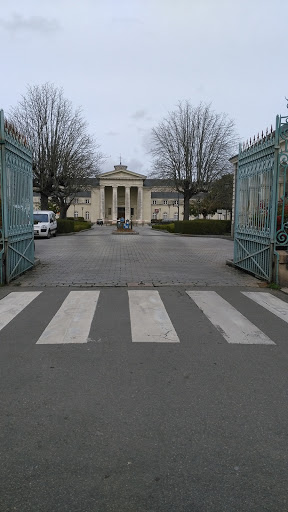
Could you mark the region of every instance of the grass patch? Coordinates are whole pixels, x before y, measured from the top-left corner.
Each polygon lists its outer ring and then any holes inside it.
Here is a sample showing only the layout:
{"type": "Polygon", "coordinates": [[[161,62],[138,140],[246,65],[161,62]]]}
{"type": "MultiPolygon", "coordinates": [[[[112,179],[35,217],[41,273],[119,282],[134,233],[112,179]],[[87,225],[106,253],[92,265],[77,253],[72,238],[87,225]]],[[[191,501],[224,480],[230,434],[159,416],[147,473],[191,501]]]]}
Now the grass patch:
{"type": "Polygon", "coordinates": [[[267,287],[274,290],[280,290],[281,288],[281,286],[273,282],[269,283],[267,287]]]}

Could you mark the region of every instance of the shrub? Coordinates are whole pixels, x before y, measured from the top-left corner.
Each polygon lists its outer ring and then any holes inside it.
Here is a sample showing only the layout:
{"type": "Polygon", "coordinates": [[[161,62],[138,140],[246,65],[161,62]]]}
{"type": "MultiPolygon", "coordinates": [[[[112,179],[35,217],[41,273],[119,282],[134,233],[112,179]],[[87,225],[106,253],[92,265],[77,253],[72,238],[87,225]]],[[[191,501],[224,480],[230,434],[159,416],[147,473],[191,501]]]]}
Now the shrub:
{"type": "Polygon", "coordinates": [[[171,224],[154,224],[152,225],[152,229],[164,230],[168,231],[172,233],[174,233],[174,223],[169,223],[171,224]]]}
{"type": "Polygon", "coordinates": [[[74,232],[78,232],[82,230],[89,229],[91,228],[91,222],[83,221],[78,221],[78,220],[74,222],[74,232]]]}
{"type": "Polygon", "coordinates": [[[211,235],[216,235],[231,234],[231,220],[214,220],[200,219],[202,220],[184,221],[176,221],[174,225],[175,225],[175,233],[188,234],[211,235]]]}
{"type": "Polygon", "coordinates": [[[57,233],[61,234],[62,233],[67,233],[74,232],[74,221],[69,219],[58,219],[57,222],[57,233]]]}
{"type": "Polygon", "coordinates": [[[90,229],[92,225],[91,222],[75,220],[67,219],[58,219],[57,222],[57,231],[59,234],[64,233],[78,232],[82,230],[89,229],[90,229]]]}

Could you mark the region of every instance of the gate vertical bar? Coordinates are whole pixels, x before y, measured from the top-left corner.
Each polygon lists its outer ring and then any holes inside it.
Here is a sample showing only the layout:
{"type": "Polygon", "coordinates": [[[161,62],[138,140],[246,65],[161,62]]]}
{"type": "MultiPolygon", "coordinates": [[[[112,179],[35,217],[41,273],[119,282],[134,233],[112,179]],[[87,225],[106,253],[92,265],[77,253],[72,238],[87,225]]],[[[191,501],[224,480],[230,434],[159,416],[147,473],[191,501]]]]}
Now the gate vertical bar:
{"type": "Polygon", "coordinates": [[[5,259],[5,236],[7,225],[7,220],[5,210],[6,205],[5,190],[6,190],[5,185],[5,141],[4,118],[4,113],[2,109],[0,111],[0,194],[1,208],[0,241],[0,284],[4,284],[5,278],[5,271],[4,267],[5,259]]]}
{"type": "Polygon", "coordinates": [[[279,192],[279,148],[280,150],[279,141],[279,134],[281,119],[279,115],[276,116],[275,135],[275,144],[274,165],[273,188],[272,203],[274,207],[272,211],[271,228],[271,274],[276,284],[278,284],[279,280],[278,272],[279,268],[279,255],[276,249],[276,241],[277,219],[278,202],[279,192]]]}

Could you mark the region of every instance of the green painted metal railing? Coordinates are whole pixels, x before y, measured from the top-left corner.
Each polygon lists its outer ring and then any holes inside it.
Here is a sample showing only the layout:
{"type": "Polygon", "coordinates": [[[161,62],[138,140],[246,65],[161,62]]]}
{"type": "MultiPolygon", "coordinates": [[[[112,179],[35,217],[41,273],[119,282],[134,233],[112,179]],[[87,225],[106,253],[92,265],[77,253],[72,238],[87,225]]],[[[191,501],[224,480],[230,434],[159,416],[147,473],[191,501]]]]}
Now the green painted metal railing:
{"type": "Polygon", "coordinates": [[[277,214],[276,237],[276,246],[284,249],[288,247],[288,177],[288,116],[278,116],[276,123],[276,132],[278,135],[278,168],[277,191],[278,204],[277,205],[277,214]]]}
{"type": "Polygon", "coordinates": [[[17,276],[33,266],[34,262],[33,204],[33,186],[32,163],[32,156],[24,137],[17,132],[13,126],[5,121],[3,110],[0,113],[0,187],[1,209],[0,240],[0,284],[8,283],[17,276]]]}
{"type": "Polygon", "coordinates": [[[239,147],[236,193],[234,257],[234,264],[239,267],[252,273],[261,278],[270,281],[272,277],[273,243],[275,235],[275,231],[276,191],[277,160],[275,154],[275,132],[270,132],[239,147]]]}
{"type": "Polygon", "coordinates": [[[248,142],[239,148],[236,190],[234,260],[235,265],[254,274],[270,282],[273,278],[278,283],[278,266],[279,256],[277,250],[282,249],[288,250],[288,116],[277,116],[275,129],[258,139],[248,142]],[[273,273],[273,261],[275,269],[273,273]]]}

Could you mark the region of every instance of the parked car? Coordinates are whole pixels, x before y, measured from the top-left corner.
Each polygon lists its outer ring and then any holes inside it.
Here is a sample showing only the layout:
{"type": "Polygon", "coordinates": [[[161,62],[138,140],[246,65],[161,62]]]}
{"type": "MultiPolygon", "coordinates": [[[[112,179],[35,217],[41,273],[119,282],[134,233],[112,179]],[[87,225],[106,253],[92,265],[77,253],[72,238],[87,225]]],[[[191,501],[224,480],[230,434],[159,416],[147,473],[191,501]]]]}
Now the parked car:
{"type": "Polygon", "coordinates": [[[97,219],[96,223],[97,225],[101,225],[102,227],[103,223],[103,219],[97,219]]]}
{"type": "Polygon", "coordinates": [[[34,225],[34,237],[43,237],[50,238],[51,235],[56,236],[57,230],[57,222],[55,214],[53,211],[33,211],[34,225]]]}

